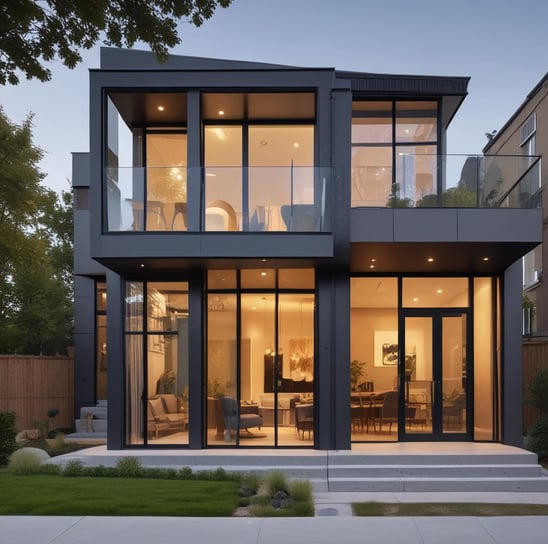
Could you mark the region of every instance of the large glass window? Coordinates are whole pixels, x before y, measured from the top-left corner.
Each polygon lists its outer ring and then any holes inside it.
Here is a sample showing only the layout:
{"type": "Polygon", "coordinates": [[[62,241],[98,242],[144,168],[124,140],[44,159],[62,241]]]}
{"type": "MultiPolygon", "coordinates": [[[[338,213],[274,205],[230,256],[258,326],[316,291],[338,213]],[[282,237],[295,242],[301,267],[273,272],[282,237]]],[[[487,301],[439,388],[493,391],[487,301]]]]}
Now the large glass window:
{"type": "Polygon", "coordinates": [[[352,206],[403,207],[431,204],[433,195],[438,193],[438,174],[437,170],[438,158],[438,104],[434,101],[353,101],[352,110],[352,206]]]}
{"type": "Polygon", "coordinates": [[[498,369],[497,348],[499,323],[494,278],[412,277],[395,278],[377,277],[356,277],[351,279],[351,391],[350,398],[352,437],[353,441],[390,440],[421,440],[465,437],[477,440],[495,440],[497,420],[496,388],[498,369]],[[398,280],[403,291],[398,295],[398,280]],[[402,305],[398,308],[398,297],[402,305]]]}
{"type": "MultiPolygon", "coordinates": [[[[223,282],[217,270],[208,272],[207,350],[207,376],[208,388],[207,441],[209,445],[247,445],[272,447],[284,445],[309,446],[314,445],[314,405],[313,400],[315,359],[314,320],[315,311],[314,270],[274,270],[266,269],[239,271],[241,290],[219,289],[223,282]],[[295,285],[286,286],[294,280],[295,285]]],[[[225,273],[229,277],[234,271],[225,273]]]]}
{"type": "Polygon", "coordinates": [[[351,348],[350,352],[351,386],[350,402],[352,437],[352,441],[396,441],[398,436],[397,416],[398,412],[397,396],[398,378],[398,282],[397,278],[374,277],[376,278],[351,278],[351,348]]]}
{"type": "Polygon", "coordinates": [[[129,444],[188,444],[188,417],[189,413],[188,396],[189,359],[188,350],[188,284],[184,282],[128,282],[126,286],[125,308],[126,338],[126,424],[127,430],[126,439],[129,444]]]}
{"type": "Polygon", "coordinates": [[[113,92],[107,96],[106,137],[103,190],[103,204],[105,211],[104,228],[109,231],[186,230],[187,160],[186,126],[187,122],[187,105],[185,93],[137,92],[133,93],[113,92]]]}

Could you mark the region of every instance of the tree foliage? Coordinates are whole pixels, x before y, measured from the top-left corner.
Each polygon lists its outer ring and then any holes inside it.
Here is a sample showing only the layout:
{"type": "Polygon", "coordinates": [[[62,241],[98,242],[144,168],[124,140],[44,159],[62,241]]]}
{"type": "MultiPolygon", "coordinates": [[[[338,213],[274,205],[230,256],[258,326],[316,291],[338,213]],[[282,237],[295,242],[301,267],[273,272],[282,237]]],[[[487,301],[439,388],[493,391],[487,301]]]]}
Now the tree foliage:
{"type": "Polygon", "coordinates": [[[138,41],[147,43],[160,60],[165,60],[169,49],[181,42],[176,26],[181,19],[197,27],[213,15],[217,6],[227,8],[233,0],[95,0],[91,1],[73,0],[18,0],[1,2],[0,7],[0,84],[16,84],[20,81],[16,71],[22,71],[28,79],[35,78],[45,82],[51,78],[51,71],[43,64],[58,58],[70,69],[82,61],[79,49],[90,49],[99,39],[106,45],[120,47],[131,47],[138,41]]]}
{"type": "Polygon", "coordinates": [[[0,294],[2,301],[0,308],[0,353],[49,354],[62,353],[72,340],[72,196],[68,191],[58,195],[42,185],[43,175],[38,166],[43,152],[32,143],[32,115],[28,116],[21,125],[11,123],[0,106],[0,205],[0,294]]]}

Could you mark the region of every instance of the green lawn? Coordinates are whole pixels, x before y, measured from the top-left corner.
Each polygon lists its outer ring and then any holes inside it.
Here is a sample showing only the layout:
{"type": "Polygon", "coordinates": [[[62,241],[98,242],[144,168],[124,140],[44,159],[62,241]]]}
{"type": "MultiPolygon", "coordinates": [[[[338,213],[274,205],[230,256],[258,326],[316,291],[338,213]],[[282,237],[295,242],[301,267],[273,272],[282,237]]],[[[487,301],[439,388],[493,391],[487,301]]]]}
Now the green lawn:
{"type": "Polygon", "coordinates": [[[548,516],[548,505],[542,504],[527,504],[523,503],[517,504],[495,503],[383,503],[370,501],[372,502],[353,503],[352,507],[355,516],[528,516],[537,515],[548,516]]]}
{"type": "Polygon", "coordinates": [[[0,475],[0,514],[63,515],[156,516],[231,516],[238,505],[239,485],[236,481],[173,480],[162,480],[138,478],[68,477],[48,475],[17,476],[1,470],[0,475]]]}

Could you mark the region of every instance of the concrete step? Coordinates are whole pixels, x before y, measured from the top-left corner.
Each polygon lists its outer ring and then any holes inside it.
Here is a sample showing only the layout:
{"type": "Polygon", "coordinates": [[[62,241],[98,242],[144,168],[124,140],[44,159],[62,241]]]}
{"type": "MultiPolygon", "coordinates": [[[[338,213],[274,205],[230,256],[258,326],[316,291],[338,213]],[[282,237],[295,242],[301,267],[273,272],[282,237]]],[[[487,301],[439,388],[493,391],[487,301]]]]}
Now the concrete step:
{"type": "Polygon", "coordinates": [[[484,478],[478,477],[476,478],[350,478],[329,478],[328,486],[329,492],[548,492],[548,477],[522,478],[484,478]]]}
{"type": "Polygon", "coordinates": [[[314,450],[195,450],[141,450],[133,449],[112,451],[104,449],[98,454],[85,450],[51,459],[52,463],[63,464],[73,459],[78,459],[88,466],[114,466],[121,457],[138,456],[143,466],[180,469],[189,466],[193,471],[214,470],[221,467],[228,472],[252,472],[258,474],[279,470],[292,479],[307,479],[311,481],[316,491],[357,492],[521,492],[548,492],[548,478],[544,475],[535,455],[524,450],[500,447],[501,454],[481,453],[442,454],[438,455],[417,453],[376,455],[359,452],[329,452],[314,450]]]}
{"type": "Polygon", "coordinates": [[[399,465],[388,464],[380,465],[329,465],[329,478],[396,478],[400,477],[411,478],[415,477],[424,478],[448,478],[499,477],[519,478],[540,477],[542,473],[542,467],[537,464],[478,464],[470,465],[466,464],[444,465],[421,465],[413,463],[399,465]]]}

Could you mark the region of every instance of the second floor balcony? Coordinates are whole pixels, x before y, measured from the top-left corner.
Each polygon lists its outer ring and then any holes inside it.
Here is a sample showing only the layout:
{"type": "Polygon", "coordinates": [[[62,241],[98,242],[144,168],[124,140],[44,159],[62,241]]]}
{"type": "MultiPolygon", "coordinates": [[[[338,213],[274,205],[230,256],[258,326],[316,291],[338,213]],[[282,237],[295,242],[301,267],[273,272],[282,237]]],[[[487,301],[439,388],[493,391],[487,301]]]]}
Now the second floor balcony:
{"type": "Polygon", "coordinates": [[[189,167],[182,165],[159,167],[110,167],[105,169],[104,207],[106,211],[104,232],[296,232],[303,233],[330,232],[338,214],[349,214],[349,208],[534,208],[541,207],[540,162],[539,157],[505,156],[408,155],[400,158],[401,167],[395,173],[386,167],[356,166],[345,170],[341,169],[299,166],[275,167],[189,167]],[[339,208],[334,203],[343,183],[349,183],[347,207],[339,208]]]}

